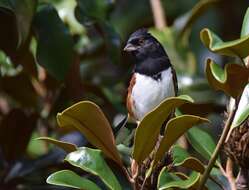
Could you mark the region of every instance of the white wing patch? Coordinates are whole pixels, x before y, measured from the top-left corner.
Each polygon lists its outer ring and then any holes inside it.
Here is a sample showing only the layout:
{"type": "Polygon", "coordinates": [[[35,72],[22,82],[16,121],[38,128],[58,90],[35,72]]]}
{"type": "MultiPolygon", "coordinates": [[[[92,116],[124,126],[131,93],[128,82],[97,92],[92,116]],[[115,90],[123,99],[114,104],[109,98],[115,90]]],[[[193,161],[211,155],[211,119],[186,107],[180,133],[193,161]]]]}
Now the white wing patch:
{"type": "Polygon", "coordinates": [[[133,113],[136,119],[140,120],[141,121],[144,116],[162,102],[165,98],[175,96],[174,84],[173,80],[172,71],[171,67],[161,73],[161,79],[157,80],[156,80],[151,77],[144,75],[136,73],[136,82],[134,86],[133,87],[132,93],[131,95],[134,102],[133,113]]]}

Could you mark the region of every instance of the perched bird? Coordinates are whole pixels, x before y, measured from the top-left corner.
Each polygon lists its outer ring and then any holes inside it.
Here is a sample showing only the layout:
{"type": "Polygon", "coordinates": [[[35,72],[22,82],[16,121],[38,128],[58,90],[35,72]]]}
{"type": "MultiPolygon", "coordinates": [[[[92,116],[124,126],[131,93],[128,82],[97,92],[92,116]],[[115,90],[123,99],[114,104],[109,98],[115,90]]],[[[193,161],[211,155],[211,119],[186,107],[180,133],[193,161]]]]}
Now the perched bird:
{"type": "Polygon", "coordinates": [[[161,103],[164,99],[168,97],[172,97],[177,95],[177,80],[175,71],[170,62],[169,58],[167,54],[162,46],[155,37],[148,33],[147,29],[140,29],[135,32],[131,34],[125,47],[124,51],[130,52],[135,59],[135,65],[128,89],[127,102],[127,108],[130,116],[133,120],[137,121],[141,121],[144,116],[153,109],[161,103]]]}

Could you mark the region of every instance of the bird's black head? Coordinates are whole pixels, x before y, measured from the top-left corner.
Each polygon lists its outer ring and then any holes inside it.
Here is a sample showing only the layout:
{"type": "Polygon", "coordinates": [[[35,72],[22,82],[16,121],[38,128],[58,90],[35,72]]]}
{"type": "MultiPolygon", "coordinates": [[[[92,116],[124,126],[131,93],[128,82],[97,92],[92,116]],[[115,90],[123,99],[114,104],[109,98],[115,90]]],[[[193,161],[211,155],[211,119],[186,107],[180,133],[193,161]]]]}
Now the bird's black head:
{"type": "Polygon", "coordinates": [[[140,73],[143,74],[150,75],[154,75],[166,69],[171,66],[168,56],[165,51],[161,44],[158,41],[158,40],[149,33],[148,33],[147,29],[140,29],[131,34],[126,45],[124,49],[124,51],[131,52],[131,53],[135,58],[136,62],[135,71],[140,73]]]}

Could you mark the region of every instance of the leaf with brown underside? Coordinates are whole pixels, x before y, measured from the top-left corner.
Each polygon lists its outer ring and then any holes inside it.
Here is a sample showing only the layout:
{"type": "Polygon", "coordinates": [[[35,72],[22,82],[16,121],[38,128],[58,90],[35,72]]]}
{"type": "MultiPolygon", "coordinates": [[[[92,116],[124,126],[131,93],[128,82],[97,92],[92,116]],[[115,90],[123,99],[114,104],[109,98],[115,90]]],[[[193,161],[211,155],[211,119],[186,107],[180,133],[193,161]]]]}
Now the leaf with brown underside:
{"type": "Polygon", "coordinates": [[[241,94],[244,88],[248,81],[249,75],[249,69],[240,65],[236,64],[226,64],[224,70],[217,64],[212,60],[208,59],[206,63],[206,74],[209,84],[216,90],[221,90],[225,92],[227,94],[235,98],[241,94]]]}
{"type": "Polygon", "coordinates": [[[38,137],[40,138],[36,138],[36,140],[42,140],[55,145],[58,147],[59,147],[68,153],[73,152],[77,150],[77,146],[74,144],[62,141],[57,140],[52,138],[46,137],[38,137]]]}
{"type": "Polygon", "coordinates": [[[78,130],[83,134],[84,134],[88,141],[93,145],[102,150],[105,155],[113,160],[122,167],[122,162],[117,149],[115,145],[115,141],[110,124],[102,111],[97,105],[92,102],[88,101],[82,101],[75,104],[65,110],[61,113],[57,113],[57,120],[60,127],[70,127],[78,130]]]}
{"type": "Polygon", "coordinates": [[[193,102],[193,101],[189,96],[183,95],[178,97],[173,97],[165,99],[161,104],[145,116],[140,123],[136,130],[134,143],[133,156],[133,157],[139,165],[140,164],[146,159],[154,148],[155,146],[162,126],[165,121],[174,110],[176,108],[184,104],[193,102]]]}
{"type": "Polygon", "coordinates": [[[157,164],[157,162],[161,160],[166,153],[167,152],[168,152],[171,146],[177,141],[180,136],[184,134],[187,130],[195,125],[197,125],[204,122],[208,122],[208,120],[207,119],[196,116],[190,115],[183,115],[178,117],[177,117],[170,120],[167,124],[165,132],[163,137],[160,143],[160,145],[155,155],[154,162],[153,160],[153,165],[157,164]]]}

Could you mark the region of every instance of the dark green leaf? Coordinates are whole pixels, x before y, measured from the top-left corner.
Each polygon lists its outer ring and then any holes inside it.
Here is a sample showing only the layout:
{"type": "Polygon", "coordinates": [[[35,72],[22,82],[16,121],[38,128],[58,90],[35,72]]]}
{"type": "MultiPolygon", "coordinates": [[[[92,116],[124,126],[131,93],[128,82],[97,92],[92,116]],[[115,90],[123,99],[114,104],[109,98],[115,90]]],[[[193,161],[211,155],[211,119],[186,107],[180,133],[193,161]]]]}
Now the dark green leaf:
{"type": "Polygon", "coordinates": [[[47,69],[50,74],[59,80],[63,80],[68,72],[71,64],[73,60],[73,40],[70,35],[68,30],[62,21],[59,17],[57,11],[50,5],[44,5],[39,8],[39,10],[36,15],[34,25],[35,23],[35,28],[38,45],[37,50],[37,60],[39,64],[47,69]]]}
{"type": "Polygon", "coordinates": [[[87,179],[81,177],[77,174],[72,171],[68,170],[61,170],[63,171],[59,171],[52,174],[47,178],[47,183],[54,185],[55,185],[74,188],[78,189],[91,190],[101,190],[98,186],[91,181],[87,179]]]}
{"type": "Polygon", "coordinates": [[[172,148],[173,162],[175,164],[182,163],[189,155],[189,153],[187,152],[188,151],[178,145],[176,145],[172,148]]]}
{"type": "Polygon", "coordinates": [[[119,183],[111,170],[108,166],[103,158],[100,150],[87,148],[88,147],[82,147],[77,150],[77,151],[69,153],[66,157],[65,160],[75,167],[78,167],[85,171],[89,172],[100,177],[103,181],[110,189],[115,190],[121,190],[121,187],[119,183]]]}
{"type": "Polygon", "coordinates": [[[197,127],[195,127],[191,129],[187,132],[187,138],[190,143],[196,151],[200,153],[202,156],[208,160],[209,160],[216,146],[214,141],[210,135],[208,133],[201,129],[197,127]]]}

